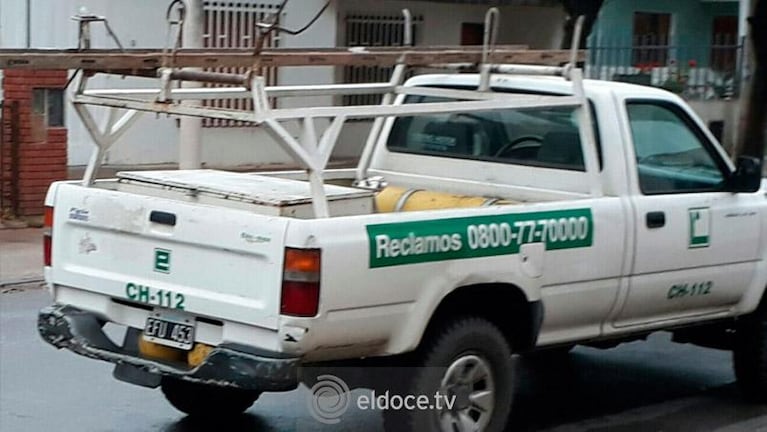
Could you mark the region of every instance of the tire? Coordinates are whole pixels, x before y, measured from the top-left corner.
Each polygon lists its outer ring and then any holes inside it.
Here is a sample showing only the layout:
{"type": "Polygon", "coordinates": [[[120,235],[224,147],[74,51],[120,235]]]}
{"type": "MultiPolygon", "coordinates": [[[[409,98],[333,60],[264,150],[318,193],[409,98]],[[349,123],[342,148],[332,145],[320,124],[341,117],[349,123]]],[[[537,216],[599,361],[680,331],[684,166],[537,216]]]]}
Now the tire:
{"type": "Polygon", "coordinates": [[[218,419],[240,415],[248,409],[260,396],[260,392],[206,385],[167,377],[163,377],[161,384],[162,392],[170,404],[178,410],[184,413],[197,418],[203,418],[218,419]]]}
{"type": "Polygon", "coordinates": [[[733,364],[738,386],[746,398],[754,402],[767,403],[767,314],[760,309],[741,323],[736,330],[736,342],[733,352],[733,364]]]}
{"type": "Polygon", "coordinates": [[[384,429],[388,432],[414,431],[434,432],[438,431],[461,432],[471,430],[486,432],[500,432],[504,430],[510,413],[514,390],[514,362],[509,344],[497,326],[484,319],[476,317],[465,317],[451,321],[438,328],[416,353],[416,360],[412,362],[416,368],[408,373],[402,395],[426,395],[432,398],[438,390],[444,396],[456,395],[454,410],[384,410],[384,429]],[[462,372],[471,371],[473,384],[467,384],[458,379],[462,372]],[[491,398],[484,397],[482,403],[474,403],[479,395],[487,396],[489,389],[491,398]],[[465,425],[459,424],[459,419],[466,421],[465,425]],[[485,410],[478,410],[481,405],[485,410]]]}
{"type": "Polygon", "coordinates": [[[572,351],[575,347],[575,345],[565,345],[563,346],[559,346],[552,348],[546,348],[535,351],[525,354],[525,357],[535,360],[549,361],[550,360],[554,361],[559,360],[566,360],[569,356],[572,351]]]}

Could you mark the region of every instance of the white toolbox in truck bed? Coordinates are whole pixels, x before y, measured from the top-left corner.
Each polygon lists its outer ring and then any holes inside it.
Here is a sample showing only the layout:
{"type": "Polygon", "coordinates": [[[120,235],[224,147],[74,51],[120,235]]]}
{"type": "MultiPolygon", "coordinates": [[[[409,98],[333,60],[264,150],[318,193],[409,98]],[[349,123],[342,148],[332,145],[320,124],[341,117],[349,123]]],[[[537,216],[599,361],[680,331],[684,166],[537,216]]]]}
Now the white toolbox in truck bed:
{"type": "MultiPolygon", "coordinates": [[[[275,216],[284,216],[309,219],[313,217],[311,189],[308,182],[261,175],[210,170],[186,170],[182,171],[161,171],[119,172],[117,176],[119,180],[117,191],[148,194],[166,197],[173,195],[194,199],[202,203],[225,205],[235,203],[241,203],[261,214],[275,216]]],[[[324,188],[328,203],[330,214],[334,216],[369,214],[373,212],[373,192],[355,188],[325,184],[324,188]]]]}

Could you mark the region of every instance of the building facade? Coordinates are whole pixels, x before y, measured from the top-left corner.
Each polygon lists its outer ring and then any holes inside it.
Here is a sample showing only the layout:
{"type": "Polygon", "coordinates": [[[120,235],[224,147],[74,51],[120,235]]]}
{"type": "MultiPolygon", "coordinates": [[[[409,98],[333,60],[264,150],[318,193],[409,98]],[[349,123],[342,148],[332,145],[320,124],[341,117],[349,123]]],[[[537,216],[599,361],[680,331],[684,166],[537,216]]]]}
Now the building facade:
{"type": "Polygon", "coordinates": [[[590,37],[590,73],[602,79],[617,79],[659,86],[683,94],[689,99],[721,99],[735,96],[738,90],[741,68],[740,49],[742,42],[739,32],[739,3],[735,1],[680,0],[672,2],[657,0],[638,1],[634,0],[613,0],[605,3],[590,37]]]}

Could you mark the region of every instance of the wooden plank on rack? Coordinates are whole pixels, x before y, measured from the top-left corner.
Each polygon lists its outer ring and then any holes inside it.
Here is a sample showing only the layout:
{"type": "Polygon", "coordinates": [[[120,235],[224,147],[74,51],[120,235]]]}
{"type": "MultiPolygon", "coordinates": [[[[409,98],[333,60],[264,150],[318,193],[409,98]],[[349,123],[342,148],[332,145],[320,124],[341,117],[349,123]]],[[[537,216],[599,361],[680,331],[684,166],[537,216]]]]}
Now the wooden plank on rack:
{"type": "MultiPolygon", "coordinates": [[[[322,49],[269,49],[260,54],[260,65],[270,67],[299,66],[334,66],[338,65],[381,66],[393,65],[402,61],[411,66],[426,66],[432,64],[455,63],[479,63],[482,59],[481,47],[409,47],[405,48],[344,48],[322,49]]],[[[97,72],[114,72],[132,75],[146,75],[167,63],[162,50],[103,50],[99,49],[83,50],[0,50],[0,69],[81,69],[97,72]]],[[[251,51],[235,49],[217,50],[181,50],[176,53],[174,66],[179,67],[251,67],[256,59],[251,51]]],[[[532,50],[522,49],[518,46],[505,46],[496,48],[492,55],[492,63],[538,64],[543,65],[560,65],[569,61],[569,52],[565,50],[532,50]]],[[[585,59],[585,50],[580,57],[581,62],[585,59]]]]}

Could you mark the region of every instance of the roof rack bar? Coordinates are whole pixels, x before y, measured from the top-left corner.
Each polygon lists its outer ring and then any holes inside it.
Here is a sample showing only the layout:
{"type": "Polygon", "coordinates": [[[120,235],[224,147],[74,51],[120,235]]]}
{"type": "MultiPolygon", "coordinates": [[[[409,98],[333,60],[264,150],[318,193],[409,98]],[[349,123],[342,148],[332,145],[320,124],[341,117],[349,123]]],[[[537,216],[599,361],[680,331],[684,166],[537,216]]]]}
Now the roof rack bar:
{"type": "Polygon", "coordinates": [[[270,110],[266,112],[258,113],[207,107],[201,107],[179,104],[169,104],[126,100],[88,96],[77,96],[74,100],[75,105],[95,105],[130,110],[219,119],[268,124],[279,121],[313,118],[332,118],[344,116],[350,119],[357,119],[425,114],[447,114],[468,111],[494,110],[507,109],[512,100],[516,108],[575,106],[581,105],[581,99],[572,97],[562,97],[550,98],[534,96],[514,96],[482,101],[470,101],[379,106],[379,105],[355,107],[351,112],[347,107],[325,107],[270,110]]]}
{"type": "MultiPolygon", "coordinates": [[[[400,94],[415,94],[429,96],[438,96],[435,89],[420,87],[402,87],[394,86],[391,82],[374,83],[279,86],[266,87],[266,93],[268,97],[294,97],[350,95],[383,94],[393,92],[400,94]]],[[[173,100],[211,100],[225,98],[247,98],[251,96],[250,90],[245,87],[217,87],[213,88],[177,88],[169,90],[173,100]]],[[[565,67],[510,64],[497,64],[489,68],[493,73],[510,74],[560,76],[564,76],[569,69],[565,67]]],[[[135,98],[146,100],[159,95],[161,90],[143,88],[141,89],[96,89],[86,90],[81,93],[86,96],[135,98]]],[[[432,67],[461,72],[476,71],[477,65],[466,63],[450,64],[431,65],[432,67]]],[[[493,96],[479,96],[471,91],[441,89],[437,92],[453,92],[453,96],[440,95],[446,97],[460,97],[470,99],[485,99],[493,96]]],[[[232,77],[232,83],[245,77],[241,75],[227,75],[232,77]]]]}
{"type": "MultiPolygon", "coordinates": [[[[493,65],[488,65],[487,69],[492,73],[509,74],[533,75],[556,76],[563,76],[566,72],[568,68],[561,66],[549,66],[518,64],[495,64],[493,65]]],[[[477,72],[479,67],[475,64],[469,63],[457,63],[453,64],[440,64],[430,65],[430,68],[441,69],[460,72],[477,72]]]]}
{"type": "MultiPolygon", "coordinates": [[[[362,95],[381,94],[394,91],[396,88],[387,83],[365,83],[367,84],[321,85],[274,86],[264,88],[268,97],[302,97],[348,95],[362,95]]],[[[235,99],[243,99],[252,97],[251,91],[244,87],[214,87],[210,88],[174,88],[169,90],[169,97],[165,101],[235,99]]],[[[147,88],[143,89],[98,89],[86,90],[81,94],[88,96],[115,98],[125,98],[145,101],[154,99],[161,95],[162,91],[157,89],[147,88]]]]}
{"type": "Polygon", "coordinates": [[[517,108],[577,106],[582,103],[581,99],[564,96],[551,97],[510,95],[486,100],[481,100],[395,105],[365,105],[352,107],[332,106],[274,109],[258,113],[240,110],[168,103],[161,103],[129,99],[75,95],[72,103],[83,105],[90,105],[174,115],[201,117],[257,123],[262,123],[268,120],[291,120],[309,118],[332,118],[343,115],[351,119],[358,119],[397,116],[409,116],[421,114],[447,114],[465,111],[471,111],[508,109],[511,103],[517,108]]]}
{"type": "Polygon", "coordinates": [[[396,89],[397,94],[448,98],[461,100],[486,100],[503,98],[504,99],[511,99],[515,96],[507,93],[480,92],[469,90],[464,90],[448,88],[429,87],[419,86],[401,86],[396,89]]]}
{"type": "MultiPolygon", "coordinates": [[[[511,101],[515,107],[520,109],[542,107],[554,107],[577,106],[581,103],[580,99],[572,97],[562,96],[543,98],[535,96],[529,97],[515,97],[511,99],[501,98],[482,101],[466,101],[431,103],[411,104],[384,106],[375,105],[369,106],[356,106],[350,114],[348,107],[325,107],[311,108],[309,115],[313,117],[332,117],[346,113],[350,119],[356,119],[397,116],[410,116],[422,114],[449,114],[470,111],[489,111],[509,109],[511,101]]],[[[300,117],[299,113],[307,109],[289,109],[273,110],[271,114],[275,119],[286,120],[300,117]]]]}
{"type": "Polygon", "coordinates": [[[506,64],[508,65],[493,65],[492,69],[493,73],[510,74],[537,75],[552,76],[563,76],[567,71],[566,67],[550,66],[520,65],[506,64]]]}
{"type": "MultiPolygon", "coordinates": [[[[454,99],[484,100],[507,96],[496,94],[476,93],[475,91],[415,86],[393,86],[389,83],[369,83],[365,84],[340,84],[312,86],[308,85],[265,87],[267,97],[300,97],[346,95],[365,95],[390,93],[399,94],[456,98],[454,99]]],[[[252,96],[251,91],[244,87],[221,87],[217,88],[176,88],[170,90],[171,101],[194,100],[207,100],[248,98],[252,96]]],[[[85,90],[81,95],[116,99],[123,98],[147,101],[152,100],[159,96],[163,91],[151,89],[101,89],[85,90]]]]}

